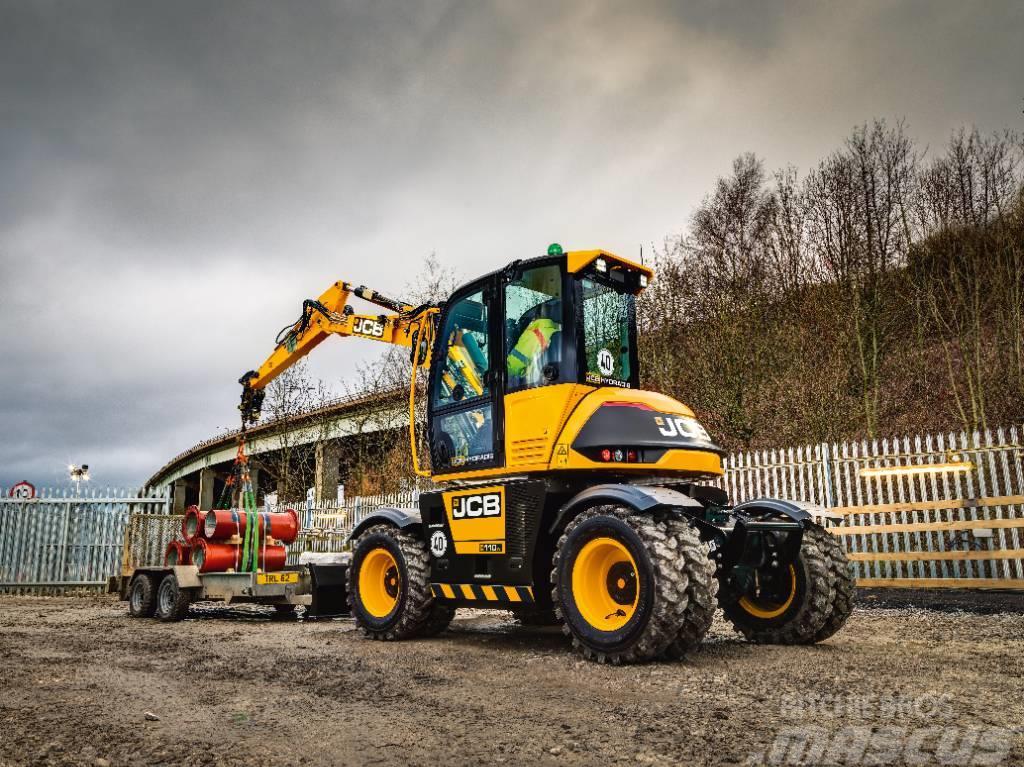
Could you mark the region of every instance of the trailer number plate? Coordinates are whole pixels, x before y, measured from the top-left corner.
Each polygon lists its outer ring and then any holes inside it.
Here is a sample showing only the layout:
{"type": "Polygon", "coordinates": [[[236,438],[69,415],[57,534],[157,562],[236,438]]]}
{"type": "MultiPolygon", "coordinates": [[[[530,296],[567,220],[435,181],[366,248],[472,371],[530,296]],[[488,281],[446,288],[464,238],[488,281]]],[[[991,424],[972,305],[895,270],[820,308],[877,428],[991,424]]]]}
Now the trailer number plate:
{"type": "Polygon", "coordinates": [[[257,583],[260,585],[269,585],[292,584],[298,583],[300,574],[296,571],[278,572],[261,573],[257,574],[257,583]]]}

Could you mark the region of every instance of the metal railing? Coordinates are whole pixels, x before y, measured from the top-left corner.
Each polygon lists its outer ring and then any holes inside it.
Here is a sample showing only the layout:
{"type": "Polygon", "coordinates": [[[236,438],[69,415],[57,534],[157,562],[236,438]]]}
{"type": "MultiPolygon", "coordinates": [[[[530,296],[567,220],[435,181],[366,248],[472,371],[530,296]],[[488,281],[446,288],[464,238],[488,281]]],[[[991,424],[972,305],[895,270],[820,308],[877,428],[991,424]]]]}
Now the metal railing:
{"type": "Polygon", "coordinates": [[[98,589],[104,586],[107,578],[120,570],[125,527],[132,513],[165,514],[169,512],[168,499],[163,495],[152,494],[140,497],[138,491],[108,490],[91,491],[88,495],[74,496],[43,491],[42,497],[26,500],[9,498],[5,491],[0,499],[0,592],[19,592],[57,593],[78,589],[98,589]]]}

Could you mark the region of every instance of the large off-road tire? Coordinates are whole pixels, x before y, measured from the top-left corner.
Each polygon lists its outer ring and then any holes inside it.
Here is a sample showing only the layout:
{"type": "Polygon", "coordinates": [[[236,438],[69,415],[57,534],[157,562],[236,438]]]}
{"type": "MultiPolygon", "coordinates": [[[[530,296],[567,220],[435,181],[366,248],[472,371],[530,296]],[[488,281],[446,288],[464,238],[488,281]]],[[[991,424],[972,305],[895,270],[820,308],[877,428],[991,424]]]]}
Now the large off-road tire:
{"type": "Polygon", "coordinates": [[[708,547],[700,541],[698,532],[687,522],[680,520],[669,520],[668,524],[679,542],[680,562],[687,576],[687,605],[683,622],[673,640],[666,649],[665,657],[672,660],[681,659],[699,646],[712,625],[717,604],[718,581],[715,577],[715,566],[709,555],[708,547]]]}
{"type": "Polygon", "coordinates": [[[838,537],[824,529],[815,527],[814,534],[819,538],[828,558],[828,566],[833,577],[833,598],[831,611],[821,629],[814,635],[814,642],[820,642],[830,637],[840,630],[853,611],[856,586],[854,570],[838,537]]]}
{"type": "Polygon", "coordinates": [[[151,618],[156,612],[156,584],[153,578],[147,574],[139,574],[133,580],[129,590],[128,599],[129,616],[140,618],[151,618]]]}
{"type": "Polygon", "coordinates": [[[758,572],[763,591],[761,596],[751,597],[738,594],[731,586],[728,572],[720,572],[719,604],[735,629],[752,642],[764,644],[807,644],[815,642],[818,632],[822,630],[832,612],[835,598],[834,577],[830,565],[831,557],[824,538],[828,533],[815,524],[810,524],[804,531],[799,553],[795,562],[786,567],[775,570],[762,569],[758,572]]]}
{"type": "Polygon", "coordinates": [[[352,561],[347,573],[348,602],[357,626],[368,636],[374,639],[392,641],[441,632],[451,618],[451,613],[435,601],[430,588],[428,551],[425,543],[412,534],[388,525],[378,525],[368,529],[357,541],[354,547],[352,561]]]}
{"type": "Polygon", "coordinates": [[[170,573],[161,580],[157,591],[156,608],[156,617],[162,622],[175,622],[183,620],[187,615],[191,598],[190,592],[181,588],[174,573],[170,573]]]}
{"type": "Polygon", "coordinates": [[[588,659],[613,664],[641,662],[658,658],[678,636],[686,622],[689,599],[689,579],[685,564],[688,540],[666,522],[616,506],[602,506],[583,512],[571,521],[559,539],[553,559],[552,598],[565,633],[570,637],[574,648],[588,659]]]}

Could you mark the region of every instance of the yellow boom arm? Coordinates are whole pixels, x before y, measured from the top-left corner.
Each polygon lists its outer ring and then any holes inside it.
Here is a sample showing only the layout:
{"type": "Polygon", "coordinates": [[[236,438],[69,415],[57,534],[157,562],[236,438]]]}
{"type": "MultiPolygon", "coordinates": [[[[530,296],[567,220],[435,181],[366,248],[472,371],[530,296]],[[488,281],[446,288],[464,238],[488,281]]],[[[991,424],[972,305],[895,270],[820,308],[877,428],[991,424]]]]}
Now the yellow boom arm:
{"type": "Polygon", "coordinates": [[[410,348],[415,343],[420,347],[414,363],[414,372],[421,365],[428,363],[430,351],[429,338],[439,308],[429,305],[417,307],[387,297],[363,286],[357,287],[341,281],[332,284],[318,299],[304,301],[302,317],[279,334],[276,348],[257,370],[247,372],[238,380],[243,386],[241,409],[244,424],[256,423],[263,398],[263,390],[271,381],[312,350],[330,335],[353,336],[410,348]],[[353,295],[388,310],[380,315],[357,314],[347,301],[353,295]]]}

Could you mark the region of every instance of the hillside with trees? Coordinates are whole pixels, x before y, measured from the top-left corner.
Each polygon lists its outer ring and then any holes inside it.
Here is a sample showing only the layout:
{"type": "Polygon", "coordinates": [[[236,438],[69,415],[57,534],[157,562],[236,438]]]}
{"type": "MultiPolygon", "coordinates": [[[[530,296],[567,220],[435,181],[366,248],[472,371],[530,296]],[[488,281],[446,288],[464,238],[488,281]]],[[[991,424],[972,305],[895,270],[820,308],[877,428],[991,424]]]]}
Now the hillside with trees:
{"type": "Polygon", "coordinates": [[[854,437],[871,437],[933,429],[982,428],[1024,418],[1024,185],[1021,136],[1009,132],[987,135],[962,129],[938,152],[918,146],[902,125],[877,121],[856,128],[844,144],[803,177],[793,167],[770,172],[755,155],[743,154],[694,213],[684,234],[668,239],[656,255],[657,278],[640,303],[644,384],[688,402],[728,448],[761,448],[854,437]]]}

